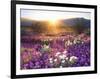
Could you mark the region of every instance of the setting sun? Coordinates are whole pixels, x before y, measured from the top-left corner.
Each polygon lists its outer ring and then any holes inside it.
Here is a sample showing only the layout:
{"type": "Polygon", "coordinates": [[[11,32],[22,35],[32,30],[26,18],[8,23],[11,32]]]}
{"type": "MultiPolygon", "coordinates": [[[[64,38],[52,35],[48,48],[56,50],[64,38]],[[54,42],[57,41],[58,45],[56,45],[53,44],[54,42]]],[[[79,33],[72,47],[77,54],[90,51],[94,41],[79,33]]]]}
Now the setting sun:
{"type": "Polygon", "coordinates": [[[59,29],[60,31],[59,26],[59,20],[56,18],[50,18],[46,21],[48,21],[48,27],[50,31],[51,29],[52,33],[56,34],[59,33],[59,29]]]}
{"type": "Polygon", "coordinates": [[[59,20],[52,18],[54,19],[50,19],[48,20],[50,24],[54,26],[57,25],[58,21],[59,20]]]}

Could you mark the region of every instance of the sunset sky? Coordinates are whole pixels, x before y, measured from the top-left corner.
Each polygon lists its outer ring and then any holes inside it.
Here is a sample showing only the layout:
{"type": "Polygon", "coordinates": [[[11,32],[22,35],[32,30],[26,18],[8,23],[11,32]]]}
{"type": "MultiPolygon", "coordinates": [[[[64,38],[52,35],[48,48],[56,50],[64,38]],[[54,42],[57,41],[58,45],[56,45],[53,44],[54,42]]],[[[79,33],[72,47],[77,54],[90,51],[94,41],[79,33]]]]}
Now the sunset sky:
{"type": "Polygon", "coordinates": [[[31,10],[25,9],[21,9],[21,18],[25,18],[33,20],[39,20],[40,21],[45,20],[49,20],[56,21],[54,20],[64,19],[75,18],[82,17],[80,18],[90,19],[91,17],[90,18],[90,13],[88,12],[76,12],[62,11],[53,11],[39,10],[31,10]]]}

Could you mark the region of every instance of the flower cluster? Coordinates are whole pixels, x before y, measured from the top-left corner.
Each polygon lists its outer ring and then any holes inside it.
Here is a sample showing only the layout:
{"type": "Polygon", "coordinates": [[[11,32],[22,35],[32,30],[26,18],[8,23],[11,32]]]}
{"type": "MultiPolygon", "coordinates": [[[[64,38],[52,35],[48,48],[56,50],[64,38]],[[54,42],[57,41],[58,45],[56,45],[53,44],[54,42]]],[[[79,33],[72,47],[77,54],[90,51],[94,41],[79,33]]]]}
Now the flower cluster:
{"type": "Polygon", "coordinates": [[[52,37],[48,39],[47,40],[45,36],[45,39],[43,38],[37,40],[35,39],[32,40],[32,42],[22,42],[21,45],[21,69],[32,69],[49,68],[71,67],[89,66],[90,66],[90,36],[88,36],[83,34],[77,35],[73,35],[73,34],[71,35],[67,35],[63,37],[58,37],[60,38],[54,37],[52,39],[52,37]]]}

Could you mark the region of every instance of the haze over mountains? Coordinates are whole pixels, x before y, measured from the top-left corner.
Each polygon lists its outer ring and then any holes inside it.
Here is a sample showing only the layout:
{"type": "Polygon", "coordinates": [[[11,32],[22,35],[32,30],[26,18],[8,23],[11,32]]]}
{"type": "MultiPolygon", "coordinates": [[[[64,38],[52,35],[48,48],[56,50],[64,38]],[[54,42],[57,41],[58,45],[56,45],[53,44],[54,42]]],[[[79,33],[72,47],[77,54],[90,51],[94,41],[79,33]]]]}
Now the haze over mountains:
{"type": "MultiPolygon", "coordinates": [[[[70,26],[75,26],[79,24],[80,22],[80,24],[85,26],[86,27],[90,27],[90,20],[82,18],[73,18],[69,19],[67,19],[61,20],[63,24],[64,23],[70,26]]],[[[21,18],[21,26],[32,26],[32,23],[35,22],[40,22],[38,21],[32,20],[21,18]]]]}
{"type": "Polygon", "coordinates": [[[70,19],[66,19],[61,21],[67,25],[72,26],[77,26],[78,25],[86,27],[90,27],[90,20],[82,18],[74,18],[70,19]]]}
{"type": "MultiPolygon", "coordinates": [[[[88,31],[90,31],[90,20],[83,18],[79,17],[81,18],[77,18],[65,19],[58,21],[61,23],[58,24],[58,28],[60,31],[59,32],[63,31],[61,32],[68,32],[70,31],[73,32],[71,31],[75,32],[80,33],[88,31]]],[[[33,34],[34,32],[34,34],[41,33],[52,33],[54,29],[53,30],[53,26],[51,30],[50,28],[52,27],[47,27],[48,25],[48,21],[38,21],[32,20],[21,18],[21,28],[22,34],[26,34],[27,31],[33,34]]]]}

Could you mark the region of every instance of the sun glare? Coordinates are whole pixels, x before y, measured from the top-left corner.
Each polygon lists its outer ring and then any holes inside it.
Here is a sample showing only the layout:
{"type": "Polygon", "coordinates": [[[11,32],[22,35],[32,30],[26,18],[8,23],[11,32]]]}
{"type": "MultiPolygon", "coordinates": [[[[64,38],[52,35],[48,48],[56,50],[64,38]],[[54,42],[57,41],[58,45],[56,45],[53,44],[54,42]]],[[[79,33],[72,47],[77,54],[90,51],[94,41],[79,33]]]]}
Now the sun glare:
{"type": "Polygon", "coordinates": [[[56,34],[59,33],[59,19],[57,18],[52,17],[54,18],[50,18],[46,21],[48,21],[48,26],[49,30],[52,30],[52,33],[56,34]]]}
{"type": "Polygon", "coordinates": [[[58,19],[56,18],[51,18],[49,20],[48,18],[48,22],[50,23],[50,25],[56,26],[58,23],[58,19]]]}
{"type": "Polygon", "coordinates": [[[54,19],[48,21],[51,23],[49,24],[56,25],[57,21],[58,20],[52,20],[54,19]]]}

